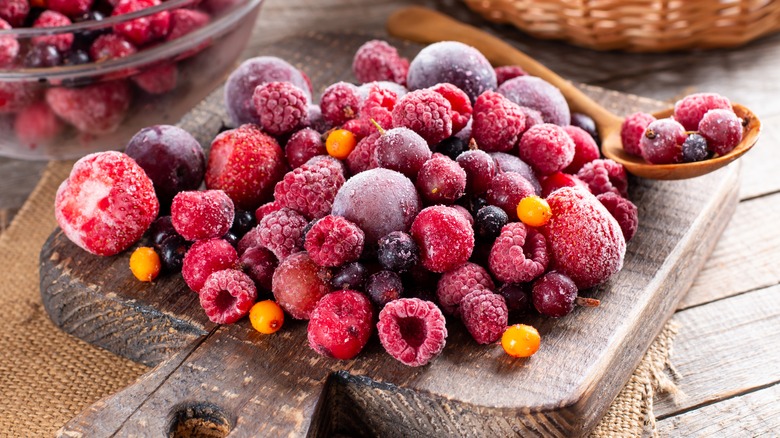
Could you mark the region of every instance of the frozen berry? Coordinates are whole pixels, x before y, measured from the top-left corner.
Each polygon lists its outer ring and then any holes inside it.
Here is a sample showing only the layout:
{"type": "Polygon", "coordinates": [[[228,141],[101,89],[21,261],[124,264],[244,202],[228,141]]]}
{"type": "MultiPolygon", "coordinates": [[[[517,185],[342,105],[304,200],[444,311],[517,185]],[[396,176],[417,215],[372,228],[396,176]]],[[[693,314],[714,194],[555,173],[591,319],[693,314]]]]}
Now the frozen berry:
{"type": "Polygon", "coordinates": [[[685,140],[686,136],[684,127],[678,121],[668,118],[651,121],[640,140],[640,147],[643,158],[650,163],[655,164],[665,164],[678,163],[682,161],[682,144],[685,140]]]}
{"type": "Polygon", "coordinates": [[[482,344],[489,344],[495,342],[501,337],[507,326],[508,320],[508,311],[506,303],[503,296],[493,293],[487,293],[479,291],[472,291],[464,297],[461,303],[461,317],[467,329],[477,343],[482,344]]]}
{"type": "Polygon", "coordinates": [[[474,225],[476,237],[489,241],[495,240],[499,235],[504,225],[506,225],[509,219],[505,211],[499,207],[491,205],[489,205],[482,208],[477,212],[474,225]]]}
{"type": "Polygon", "coordinates": [[[101,134],[110,133],[116,130],[125,118],[130,105],[132,96],[130,88],[124,80],[98,83],[79,88],[71,88],[57,87],[48,89],[46,93],[46,101],[54,112],[61,118],[77,128],[81,132],[93,134],[101,134]]]}
{"type": "Polygon", "coordinates": [[[552,124],[544,124],[532,126],[522,137],[519,149],[519,157],[534,168],[536,172],[542,175],[548,175],[562,170],[572,163],[575,153],[575,143],[562,127],[552,124]]]}
{"type": "Polygon", "coordinates": [[[295,211],[288,208],[283,208],[278,211],[266,215],[259,223],[257,227],[258,241],[262,246],[272,251],[279,261],[283,261],[291,255],[303,249],[303,231],[307,225],[307,220],[295,211]]]}
{"type": "Polygon", "coordinates": [[[159,203],[155,196],[152,182],[137,163],[127,155],[117,152],[103,152],[85,156],[75,163],[68,178],[58,188],[55,200],[55,216],[60,227],[70,240],[90,253],[107,256],[114,255],[128,248],[143,235],[159,212],[159,203]]]}
{"type": "Polygon", "coordinates": [[[420,249],[421,263],[427,269],[434,272],[441,273],[454,269],[464,264],[470,257],[474,248],[474,236],[473,229],[465,218],[455,209],[444,206],[433,206],[422,210],[414,220],[410,233],[420,249]]]}
{"type": "Polygon", "coordinates": [[[70,51],[66,56],[64,60],[64,65],[81,65],[86,64],[91,62],[91,58],[88,52],[84,50],[79,49],[75,49],[70,51]]]}
{"type": "Polygon", "coordinates": [[[612,192],[624,197],[627,196],[628,182],[626,172],[623,165],[608,159],[598,159],[585,164],[576,175],[579,179],[587,184],[591,192],[595,195],[608,192],[612,192]]]}
{"type": "Polygon", "coordinates": [[[292,134],[284,149],[288,164],[293,168],[299,167],[305,163],[314,156],[327,154],[327,152],[320,133],[310,128],[304,128],[292,134]]]}
{"type": "Polygon", "coordinates": [[[247,249],[239,258],[239,263],[244,272],[251,278],[259,289],[270,291],[272,286],[272,277],[278,263],[272,252],[265,248],[258,246],[247,249]]]}
{"type": "Polygon", "coordinates": [[[502,230],[492,247],[489,258],[489,267],[495,278],[502,282],[517,283],[528,282],[544,273],[550,261],[550,257],[545,237],[534,229],[526,226],[522,223],[509,223],[502,230]]]}
{"type": "Polygon", "coordinates": [[[359,117],[363,127],[360,133],[356,132],[356,135],[360,134],[367,135],[377,129],[375,125],[379,125],[382,129],[389,129],[393,127],[394,118],[393,113],[399,99],[398,95],[393,91],[387,88],[380,86],[377,82],[372,82],[361,87],[358,91],[365,90],[365,96],[361,101],[359,112],[359,117]]]}
{"type": "Polygon", "coordinates": [[[14,131],[20,143],[27,146],[32,149],[38,146],[51,143],[62,133],[65,127],[61,120],[54,114],[45,102],[39,101],[23,109],[17,116],[14,123],[14,131]]]}
{"type": "Polygon", "coordinates": [[[468,146],[467,142],[460,138],[455,136],[453,136],[443,140],[435,146],[435,151],[448,157],[454,160],[463,153],[468,150],[468,146]]]}
{"type": "Polygon", "coordinates": [[[539,313],[545,316],[558,318],[569,314],[574,308],[577,295],[577,287],[573,281],[568,277],[556,271],[550,271],[533,283],[532,294],[533,305],[539,313]]]}
{"type": "Polygon", "coordinates": [[[521,314],[522,313],[526,313],[532,309],[532,302],[529,290],[521,284],[510,283],[506,283],[498,289],[497,293],[504,297],[507,307],[509,312],[521,314]]]}
{"type": "Polygon", "coordinates": [[[401,231],[395,231],[384,236],[378,241],[377,256],[379,262],[385,269],[397,272],[407,271],[417,264],[419,260],[419,250],[417,245],[409,234],[401,231]]]}
{"type": "Polygon", "coordinates": [[[439,154],[435,154],[432,158],[424,163],[417,176],[416,185],[423,198],[430,203],[435,204],[450,204],[465,194],[466,182],[467,177],[465,170],[449,157],[439,154]]]}
{"type": "Polygon", "coordinates": [[[98,37],[91,45],[89,51],[91,57],[94,62],[100,62],[122,58],[135,54],[138,51],[134,45],[122,36],[115,34],[106,34],[98,37]]]}
{"type": "Polygon", "coordinates": [[[143,282],[150,282],[157,278],[160,272],[162,267],[159,256],[152,247],[137,247],[130,257],[129,262],[130,269],[135,278],[143,282]]]}
{"type": "MultiPolygon", "coordinates": [[[[143,16],[132,20],[120,22],[113,27],[115,33],[123,36],[137,46],[141,46],[146,44],[164,38],[167,34],[170,26],[170,11],[161,11],[153,14],[147,14],[143,16]]],[[[148,8],[160,5],[161,0],[120,0],[114,8],[111,15],[116,16],[136,12],[148,8]]]]}
{"type": "Polygon", "coordinates": [[[22,27],[26,18],[30,11],[30,5],[28,0],[5,0],[0,3],[0,17],[14,27],[22,27]]]}
{"type": "Polygon", "coordinates": [[[428,45],[420,51],[410,64],[407,79],[407,84],[410,89],[414,90],[431,87],[441,83],[451,83],[464,91],[472,102],[476,101],[477,97],[485,91],[496,89],[496,73],[488,61],[477,49],[459,42],[451,41],[445,41],[428,45]]]}
{"type": "Polygon", "coordinates": [[[329,213],[337,193],[346,180],[340,170],[323,161],[313,164],[306,164],[287,173],[284,177],[274,188],[274,196],[277,202],[284,207],[292,208],[309,219],[319,218],[323,217],[329,213]]]}
{"type": "Polygon", "coordinates": [[[334,129],[329,132],[325,144],[325,149],[329,156],[339,160],[344,160],[353,152],[357,145],[358,140],[355,134],[348,130],[344,129],[334,129]]]}
{"type": "Polygon", "coordinates": [[[514,65],[507,66],[503,66],[495,67],[495,71],[497,80],[497,85],[499,86],[508,80],[517,77],[522,76],[526,76],[527,74],[520,66],[514,65]]]}
{"type": "Polygon", "coordinates": [[[708,147],[707,140],[702,135],[693,133],[695,134],[688,135],[681,147],[682,147],[683,162],[693,162],[705,160],[710,157],[711,153],[708,147]]]}
{"type": "Polygon", "coordinates": [[[38,88],[35,84],[27,82],[8,82],[0,81],[0,115],[3,114],[17,113],[35,101],[38,97],[40,93],[38,88]]]}
{"type": "Polygon", "coordinates": [[[335,270],[331,279],[331,287],[336,290],[349,289],[364,290],[364,286],[366,282],[367,270],[365,266],[358,262],[351,262],[353,263],[348,263],[335,270]]]}
{"type": "Polygon", "coordinates": [[[356,261],[362,253],[365,235],[357,225],[340,216],[328,215],[317,221],[305,236],[305,242],[304,247],[314,262],[322,266],[333,267],[340,266],[346,263],[356,261]]]}
{"type": "Polygon", "coordinates": [[[523,198],[534,195],[535,191],[531,183],[516,172],[504,172],[494,177],[487,194],[487,199],[490,204],[499,207],[506,213],[510,220],[517,220],[517,206],[523,198]]]}
{"type": "Polygon", "coordinates": [[[182,271],[182,275],[187,285],[194,291],[199,293],[203,287],[208,277],[215,272],[226,269],[233,269],[237,267],[239,262],[238,255],[233,247],[227,242],[221,239],[213,239],[211,240],[204,240],[195,242],[186,253],[183,260],[182,271]]]}
{"type": "Polygon", "coordinates": [[[55,46],[51,45],[34,45],[26,53],[24,61],[24,65],[29,68],[45,68],[57,66],[62,64],[62,56],[55,46]]]}
{"type": "Polygon", "coordinates": [[[148,230],[148,234],[155,246],[159,246],[167,239],[174,236],[180,236],[173,226],[171,216],[168,215],[164,216],[160,216],[152,222],[148,230]]]}
{"type": "Polygon", "coordinates": [[[476,196],[472,196],[467,198],[461,198],[466,208],[473,216],[477,214],[480,209],[488,205],[489,205],[486,199],[482,197],[476,196]]]}
{"type": "Polygon", "coordinates": [[[319,106],[311,103],[307,107],[307,115],[308,127],[320,133],[324,133],[333,128],[333,126],[323,118],[321,110],[319,106]]]}
{"type": "Polygon", "coordinates": [[[236,322],[247,314],[257,299],[257,292],[254,284],[248,276],[239,270],[227,269],[215,272],[208,277],[199,295],[200,303],[211,321],[220,324],[230,324],[236,322]]]}
{"type": "Polygon", "coordinates": [[[205,191],[186,191],[178,193],[173,199],[171,206],[171,214],[172,222],[177,232],[188,240],[192,241],[209,239],[221,237],[229,231],[234,217],[234,205],[230,198],[221,190],[207,190],[205,191]]]}
{"type": "Polygon", "coordinates": [[[431,158],[431,151],[427,143],[422,137],[412,130],[404,127],[400,127],[385,131],[376,141],[375,157],[377,164],[381,167],[400,172],[410,178],[415,178],[423,165],[431,158]]]}
{"type": "Polygon", "coordinates": [[[563,172],[573,174],[578,172],[585,164],[600,158],[600,151],[598,146],[593,138],[589,133],[578,127],[571,125],[563,128],[573,141],[575,146],[575,150],[573,158],[570,164],[562,170],[563,172]]]}
{"type": "MultiPolygon", "coordinates": [[[[471,102],[468,95],[461,89],[449,83],[441,83],[429,88],[440,94],[449,101],[451,108],[450,114],[452,121],[452,133],[459,133],[471,120],[473,110],[471,102]]],[[[454,159],[456,157],[450,157],[454,159]]]]}
{"type": "Polygon", "coordinates": [[[284,313],[282,308],[275,302],[271,300],[265,300],[255,303],[251,308],[249,314],[250,323],[254,329],[263,334],[272,334],[278,331],[282,328],[284,321],[284,313]]]}
{"type": "Polygon", "coordinates": [[[169,41],[180,38],[185,35],[193,32],[209,23],[210,19],[209,15],[201,11],[190,9],[183,8],[179,9],[175,9],[170,12],[170,28],[165,40],[169,41]]]}
{"type": "Polygon", "coordinates": [[[374,304],[381,308],[391,301],[401,298],[403,291],[403,284],[400,276],[396,272],[384,270],[376,273],[370,276],[366,285],[366,292],[374,304]]]}
{"type": "Polygon", "coordinates": [[[480,149],[490,152],[500,152],[512,150],[518,142],[521,134],[525,131],[525,116],[517,105],[499,93],[488,91],[479,96],[474,106],[472,129],[472,136],[480,149]]]}
{"type": "Polygon", "coordinates": [[[589,134],[596,144],[600,144],[600,136],[595,121],[590,117],[582,113],[576,112],[571,112],[571,125],[579,128],[589,134]]]}
{"type": "Polygon", "coordinates": [[[633,237],[638,227],[638,209],[631,201],[613,192],[605,192],[597,196],[597,198],[617,221],[622,231],[624,237],[627,243],[633,237]]]}
{"type": "Polygon", "coordinates": [[[396,99],[400,98],[407,94],[410,91],[403,85],[395,82],[389,81],[372,81],[374,82],[364,83],[358,87],[358,93],[362,100],[368,96],[368,92],[375,86],[382,88],[393,93],[396,97],[396,99]]]}
{"type": "MultiPolygon", "coordinates": [[[[15,35],[2,35],[0,38],[0,67],[12,65],[19,53],[20,45],[15,35]]],[[[8,30],[12,29],[11,25],[1,18],[0,19],[0,30],[8,30]]]]}
{"type": "Polygon", "coordinates": [[[395,127],[406,127],[419,134],[430,145],[434,145],[451,136],[453,132],[451,112],[452,108],[448,100],[437,92],[425,89],[413,91],[399,99],[392,112],[392,122],[395,127]]]}
{"type": "Polygon", "coordinates": [[[570,111],[567,102],[558,88],[540,78],[532,76],[521,76],[506,81],[499,87],[497,91],[502,94],[515,104],[539,111],[545,123],[549,123],[561,126],[566,126],[570,124],[570,111]]]}
{"type": "Polygon", "coordinates": [[[545,123],[541,113],[534,109],[529,108],[525,106],[519,106],[521,112],[525,115],[526,121],[525,126],[526,130],[533,126],[545,123]]]}
{"type": "MultiPolygon", "coordinates": [[[[38,36],[30,38],[33,45],[48,45],[56,47],[61,53],[67,52],[73,44],[74,36],[72,33],[59,33],[52,35],[38,36]]],[[[72,21],[64,15],[53,10],[46,10],[36,19],[33,25],[34,28],[54,28],[72,25],[72,21]]]]}
{"type": "Polygon", "coordinates": [[[516,324],[507,328],[501,338],[501,345],[505,352],[510,356],[518,358],[523,358],[530,357],[538,351],[541,340],[538,332],[534,327],[523,324],[516,324]]]}
{"type": "Polygon", "coordinates": [[[320,98],[320,107],[324,120],[334,126],[339,126],[352,119],[356,118],[360,105],[360,98],[358,94],[358,87],[353,84],[345,82],[337,82],[327,87],[320,98]]]}
{"type": "Polygon", "coordinates": [[[230,228],[230,232],[234,233],[238,236],[242,237],[253,228],[257,225],[255,218],[254,213],[246,210],[236,209],[233,222],[230,228]]]}
{"type": "Polygon", "coordinates": [[[179,73],[176,64],[172,63],[164,63],[146,69],[131,77],[131,79],[140,89],[149,94],[158,95],[167,93],[175,89],[177,85],[179,73]]]}
{"type": "Polygon", "coordinates": [[[93,0],[48,0],[46,4],[49,9],[73,18],[78,17],[88,12],[93,4],[93,0]]]}
{"type": "Polygon", "coordinates": [[[320,299],[331,291],[330,286],[331,274],[329,270],[316,264],[304,251],[294,254],[282,261],[274,272],[272,280],[272,290],[276,300],[286,312],[296,319],[308,319],[320,299]]]}
{"type": "Polygon", "coordinates": [[[408,366],[424,366],[441,353],[445,345],[447,336],[446,320],[434,303],[416,298],[402,298],[389,303],[380,311],[377,327],[380,342],[388,353],[393,357],[408,366]]]}
{"type": "Polygon", "coordinates": [[[464,297],[473,291],[485,291],[492,292],[495,288],[494,282],[486,270],[482,267],[476,264],[468,262],[457,268],[443,274],[439,280],[436,289],[437,299],[445,313],[452,315],[459,316],[461,302],[464,297]]]}
{"type": "Polygon", "coordinates": [[[704,114],[698,126],[699,134],[707,140],[707,144],[710,150],[719,155],[725,155],[736,147],[742,139],[742,126],[741,119],[730,109],[713,109],[704,114]]]}
{"type": "Polygon", "coordinates": [[[457,156],[457,162],[465,171],[467,176],[466,193],[473,195],[480,195],[487,192],[494,177],[498,171],[498,167],[494,159],[484,151],[478,150],[469,150],[457,156]]]}
{"type": "Polygon", "coordinates": [[[655,121],[655,117],[649,114],[641,112],[637,112],[626,117],[622,124],[620,133],[622,146],[627,153],[638,156],[642,156],[640,142],[649,124],[655,121]]]}
{"type": "Polygon", "coordinates": [[[184,257],[189,249],[189,246],[184,238],[177,234],[166,239],[158,245],[162,265],[165,271],[173,273],[182,271],[184,257]]]}
{"type": "Polygon", "coordinates": [[[534,195],[523,198],[517,206],[517,215],[521,222],[531,227],[540,227],[547,223],[551,217],[551,210],[548,203],[542,198],[534,195]]]}
{"type": "Polygon", "coordinates": [[[328,294],[321,299],[311,313],[307,329],[308,345],[316,352],[324,356],[342,360],[348,360],[356,357],[366,344],[373,330],[374,310],[368,298],[362,293],[352,290],[343,290],[328,294]]]}
{"type": "Polygon", "coordinates": [[[262,205],[256,209],[255,214],[255,220],[258,224],[262,219],[262,218],[271,213],[279,210],[283,207],[278,203],[274,201],[262,205]]]}
{"type": "Polygon", "coordinates": [[[363,83],[375,81],[390,81],[405,85],[409,65],[409,61],[399,55],[397,49],[384,41],[378,40],[370,40],[362,45],[356,52],[353,59],[352,68],[354,75],[359,81],[363,83]]]}
{"type": "Polygon", "coordinates": [[[674,119],[683,126],[685,130],[692,131],[696,131],[702,118],[709,110],[716,109],[720,109],[731,110],[731,104],[729,99],[716,93],[696,93],[687,96],[675,103],[674,110],[674,119]]]}
{"type": "Polygon", "coordinates": [[[305,125],[308,112],[308,104],[306,96],[302,90],[289,82],[267,82],[256,87],[252,98],[254,106],[258,113],[259,125],[265,132],[275,136],[282,136],[293,132],[305,125]]]}
{"type": "Polygon", "coordinates": [[[542,178],[541,182],[542,189],[541,196],[545,198],[554,191],[562,187],[580,187],[589,191],[590,190],[587,184],[581,180],[577,176],[559,172],[553,174],[542,178]]]}
{"type": "Polygon", "coordinates": [[[461,214],[469,223],[473,228],[474,222],[474,218],[470,211],[461,205],[454,204],[450,206],[453,208],[461,214]]]}
{"type": "Polygon", "coordinates": [[[541,186],[533,169],[530,165],[516,156],[507,153],[499,152],[488,153],[494,160],[498,169],[497,173],[506,172],[515,172],[519,174],[529,182],[534,188],[535,193],[538,194],[541,192],[541,186]]]}

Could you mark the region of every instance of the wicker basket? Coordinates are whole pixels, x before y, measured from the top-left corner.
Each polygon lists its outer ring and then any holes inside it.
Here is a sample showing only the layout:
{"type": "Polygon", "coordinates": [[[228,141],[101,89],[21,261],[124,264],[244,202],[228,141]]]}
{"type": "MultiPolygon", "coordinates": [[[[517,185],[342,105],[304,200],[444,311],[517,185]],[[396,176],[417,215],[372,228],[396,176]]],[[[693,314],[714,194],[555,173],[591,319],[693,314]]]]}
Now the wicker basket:
{"type": "Polygon", "coordinates": [[[547,39],[560,39],[581,46],[599,50],[623,50],[637,52],[661,52],[680,49],[729,47],[738,46],[761,36],[780,30],[780,0],[463,0],[470,8],[492,21],[511,24],[535,37],[547,39]]]}

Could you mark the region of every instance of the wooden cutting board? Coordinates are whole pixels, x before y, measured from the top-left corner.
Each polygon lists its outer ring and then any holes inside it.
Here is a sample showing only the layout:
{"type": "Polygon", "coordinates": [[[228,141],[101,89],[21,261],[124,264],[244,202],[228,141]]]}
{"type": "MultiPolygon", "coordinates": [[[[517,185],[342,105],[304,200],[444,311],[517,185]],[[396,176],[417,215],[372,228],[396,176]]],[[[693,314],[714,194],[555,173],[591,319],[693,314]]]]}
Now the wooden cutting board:
{"type": "MultiPolygon", "coordinates": [[[[537,327],[543,337],[540,351],[529,359],[512,359],[498,345],[476,346],[460,322],[448,319],[449,338],[442,354],[429,365],[417,369],[404,366],[385,353],[375,336],[356,360],[340,361],[323,358],[308,348],[305,321],[288,321],[282,331],[269,337],[254,332],[246,320],[227,326],[211,324],[179,275],[166,276],[151,284],[136,281],[128,270],[129,251],[112,258],[94,257],[69,242],[59,230],[53,233],[41,251],[41,291],[45,308],[56,325],[81,339],[131,359],[157,367],[128,388],[93,405],[62,428],[61,436],[225,436],[331,436],[340,434],[354,436],[584,436],[597,424],[689,287],[735,210],[738,188],[738,168],[733,165],[705,177],[673,182],[631,181],[630,198],[639,206],[640,228],[628,247],[624,268],[607,283],[587,293],[603,301],[596,309],[578,309],[562,320],[531,318],[525,321],[537,327]]],[[[350,71],[352,53],[371,36],[350,34],[310,34],[283,41],[257,54],[282,56],[311,74],[316,94],[327,84],[340,80],[354,80],[350,71]]],[[[207,146],[224,124],[221,91],[216,92],[183,119],[181,125],[207,146]]],[[[585,90],[618,114],[658,109],[658,102],[585,86],[585,90]]],[[[420,47],[399,43],[405,55],[413,55],[420,47]]]]}

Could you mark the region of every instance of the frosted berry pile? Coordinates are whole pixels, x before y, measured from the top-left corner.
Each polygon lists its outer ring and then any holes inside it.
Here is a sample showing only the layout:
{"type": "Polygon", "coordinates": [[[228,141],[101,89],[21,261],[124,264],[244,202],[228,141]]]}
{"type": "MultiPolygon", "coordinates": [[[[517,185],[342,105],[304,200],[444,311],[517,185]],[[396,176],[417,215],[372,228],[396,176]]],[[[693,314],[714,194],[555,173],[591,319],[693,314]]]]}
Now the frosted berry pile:
{"type": "Polygon", "coordinates": [[[408,366],[423,366],[436,358],[446,345],[448,330],[461,323],[479,345],[500,343],[510,356],[528,357],[538,350],[541,338],[533,326],[518,324],[534,312],[553,319],[566,316],[578,305],[595,306],[599,301],[578,295],[609,280],[622,267],[627,243],[637,230],[637,209],[628,198],[628,180],[622,165],[600,157],[592,119],[571,112],[557,88],[512,66],[494,69],[476,49],[453,41],[428,45],[410,62],[384,41],[370,41],[360,48],[354,57],[354,72],[361,84],[340,82],[326,86],[315,104],[305,74],[279,58],[263,57],[247,60],[230,76],[225,88],[225,103],[234,127],[214,138],[207,158],[191,135],[171,125],[144,128],[129,143],[125,153],[102,153],[81,159],[57,196],[57,217],[68,238],[92,253],[111,256],[132,247],[148,227],[146,238],[130,259],[132,273],[142,281],[153,281],[158,272],[180,273],[212,322],[232,323],[249,314],[250,324],[263,334],[280,330],[285,318],[308,320],[308,343],[315,352],[336,359],[354,359],[375,333],[387,353],[408,366]]]}

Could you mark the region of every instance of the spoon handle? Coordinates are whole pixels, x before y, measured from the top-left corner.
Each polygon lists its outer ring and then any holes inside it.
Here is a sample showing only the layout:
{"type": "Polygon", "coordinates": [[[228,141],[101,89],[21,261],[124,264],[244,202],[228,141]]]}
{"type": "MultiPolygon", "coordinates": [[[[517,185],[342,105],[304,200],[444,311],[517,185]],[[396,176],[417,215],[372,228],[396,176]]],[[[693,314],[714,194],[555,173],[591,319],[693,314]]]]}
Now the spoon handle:
{"type": "Polygon", "coordinates": [[[500,39],[469,25],[460,22],[440,13],[424,7],[412,6],[398,10],[390,16],[387,22],[387,30],[393,36],[421,43],[432,43],[447,40],[458,41],[473,46],[485,55],[488,60],[495,65],[518,65],[531,75],[540,77],[560,89],[573,111],[581,112],[588,115],[594,119],[603,137],[607,130],[615,129],[622,120],[594,101],[569,82],[535,60],[500,39]]]}

